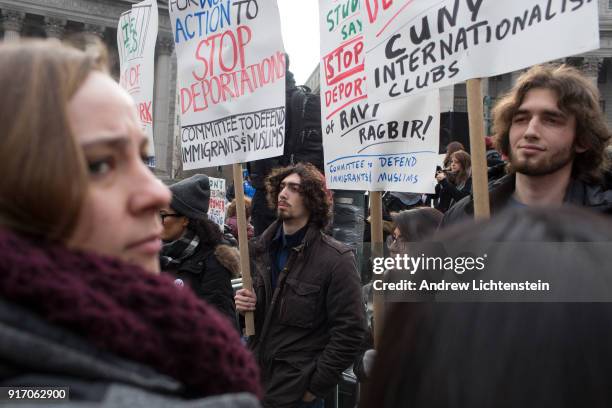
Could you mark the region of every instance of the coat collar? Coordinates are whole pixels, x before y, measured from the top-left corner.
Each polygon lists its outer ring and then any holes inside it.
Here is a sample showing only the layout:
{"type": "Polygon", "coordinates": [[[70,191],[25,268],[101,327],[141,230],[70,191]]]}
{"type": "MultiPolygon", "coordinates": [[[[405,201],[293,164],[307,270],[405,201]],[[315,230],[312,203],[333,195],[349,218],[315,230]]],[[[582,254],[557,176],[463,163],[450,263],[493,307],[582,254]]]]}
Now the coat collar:
{"type": "MultiPolygon", "coordinates": [[[[603,211],[612,211],[612,191],[609,190],[605,191],[598,185],[591,185],[577,179],[571,179],[564,198],[564,203],[582,206],[599,208],[603,211]]],[[[516,178],[515,174],[509,174],[499,179],[490,186],[490,202],[492,213],[499,211],[505,207],[515,190],[515,186],[516,178]]],[[[474,214],[473,197],[466,209],[469,214],[474,214]]]]}
{"type": "MultiPolygon", "coordinates": [[[[253,244],[253,249],[258,253],[266,251],[270,246],[275,237],[282,225],[282,221],[277,219],[276,221],[271,224],[253,244]]],[[[309,247],[312,243],[321,233],[320,229],[310,222],[307,226],[306,234],[301,245],[294,248],[300,250],[309,247]]]]}

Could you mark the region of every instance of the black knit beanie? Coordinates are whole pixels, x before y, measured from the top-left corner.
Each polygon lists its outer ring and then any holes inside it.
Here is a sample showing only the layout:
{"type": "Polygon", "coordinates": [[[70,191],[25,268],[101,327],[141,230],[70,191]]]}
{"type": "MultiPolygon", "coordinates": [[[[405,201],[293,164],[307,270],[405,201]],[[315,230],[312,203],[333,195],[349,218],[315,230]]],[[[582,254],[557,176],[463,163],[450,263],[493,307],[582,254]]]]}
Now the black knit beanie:
{"type": "Polygon", "coordinates": [[[181,181],[170,186],[173,195],[170,207],[180,214],[192,219],[203,219],[207,218],[207,213],[209,205],[210,193],[210,185],[207,175],[197,174],[181,181]]]}

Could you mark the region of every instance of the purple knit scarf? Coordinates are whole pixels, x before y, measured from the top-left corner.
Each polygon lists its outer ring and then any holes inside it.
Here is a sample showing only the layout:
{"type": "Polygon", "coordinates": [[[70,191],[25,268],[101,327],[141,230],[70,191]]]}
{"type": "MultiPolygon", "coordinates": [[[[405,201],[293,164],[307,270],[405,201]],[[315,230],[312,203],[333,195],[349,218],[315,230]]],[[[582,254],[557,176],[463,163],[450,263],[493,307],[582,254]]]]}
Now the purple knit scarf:
{"type": "Polygon", "coordinates": [[[0,229],[0,297],[31,310],[49,322],[75,333],[101,349],[149,366],[184,383],[195,397],[234,392],[248,392],[261,396],[258,370],[252,355],[242,345],[236,332],[223,317],[199,299],[190,291],[178,290],[168,277],[154,275],[134,266],[106,257],[69,250],[59,245],[33,241],[0,229]]]}

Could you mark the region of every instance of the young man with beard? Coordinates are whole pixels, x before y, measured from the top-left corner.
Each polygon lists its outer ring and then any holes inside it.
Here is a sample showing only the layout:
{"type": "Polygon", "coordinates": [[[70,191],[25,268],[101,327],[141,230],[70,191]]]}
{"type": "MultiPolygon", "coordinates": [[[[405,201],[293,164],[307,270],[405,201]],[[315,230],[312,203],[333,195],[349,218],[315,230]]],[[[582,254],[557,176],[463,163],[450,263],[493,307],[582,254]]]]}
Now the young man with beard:
{"type": "MultiPolygon", "coordinates": [[[[535,66],[521,76],[512,90],[498,102],[493,111],[497,149],[509,158],[508,174],[492,185],[490,192],[490,206],[493,214],[507,207],[535,206],[546,207],[558,207],[565,204],[582,206],[604,213],[612,213],[612,190],[602,184],[602,176],[608,164],[605,149],[610,140],[610,132],[599,104],[599,93],[596,87],[577,70],[566,66],[535,66]]],[[[473,216],[473,197],[469,196],[460,201],[445,214],[442,226],[473,216]]]]}
{"type": "Polygon", "coordinates": [[[265,390],[263,405],[267,407],[323,407],[322,398],[337,384],[343,371],[350,366],[359,352],[366,331],[364,311],[361,302],[361,288],[354,255],[351,248],[326,235],[323,230],[329,221],[331,205],[330,195],[326,189],[323,175],[312,164],[298,164],[273,170],[266,180],[268,203],[276,209],[278,219],[250,244],[251,258],[254,262],[254,291],[239,290],[234,298],[238,312],[254,311],[256,334],[249,339],[249,345],[260,364],[265,390]]]}

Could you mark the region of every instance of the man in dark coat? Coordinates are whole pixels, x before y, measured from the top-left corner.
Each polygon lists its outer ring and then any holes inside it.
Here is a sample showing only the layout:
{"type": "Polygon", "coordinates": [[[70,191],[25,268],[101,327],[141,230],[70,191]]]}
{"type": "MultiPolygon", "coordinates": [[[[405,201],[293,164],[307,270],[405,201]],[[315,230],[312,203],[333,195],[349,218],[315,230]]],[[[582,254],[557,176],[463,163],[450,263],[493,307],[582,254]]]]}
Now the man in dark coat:
{"type": "Polygon", "coordinates": [[[276,207],[278,218],[262,235],[254,240],[251,246],[251,254],[255,264],[254,277],[254,293],[245,289],[238,290],[235,299],[238,312],[254,311],[256,334],[248,341],[261,367],[265,391],[263,406],[270,407],[321,406],[322,399],[339,381],[342,371],[349,367],[359,352],[366,331],[364,311],[361,302],[360,280],[351,248],[322,233],[329,220],[331,201],[321,173],[311,164],[298,163],[292,166],[275,169],[267,179],[268,200],[276,207]]]}
{"type": "MultiPolygon", "coordinates": [[[[507,207],[534,206],[557,207],[567,203],[588,207],[604,213],[612,213],[612,191],[602,185],[602,176],[608,164],[605,149],[610,140],[610,132],[599,104],[599,93],[596,87],[576,69],[570,67],[536,66],[521,76],[510,93],[498,102],[493,112],[497,149],[509,158],[509,174],[492,185],[490,193],[491,211],[495,213],[507,207]]],[[[442,222],[442,226],[473,216],[473,197],[466,197],[447,212],[442,222]]]]}

